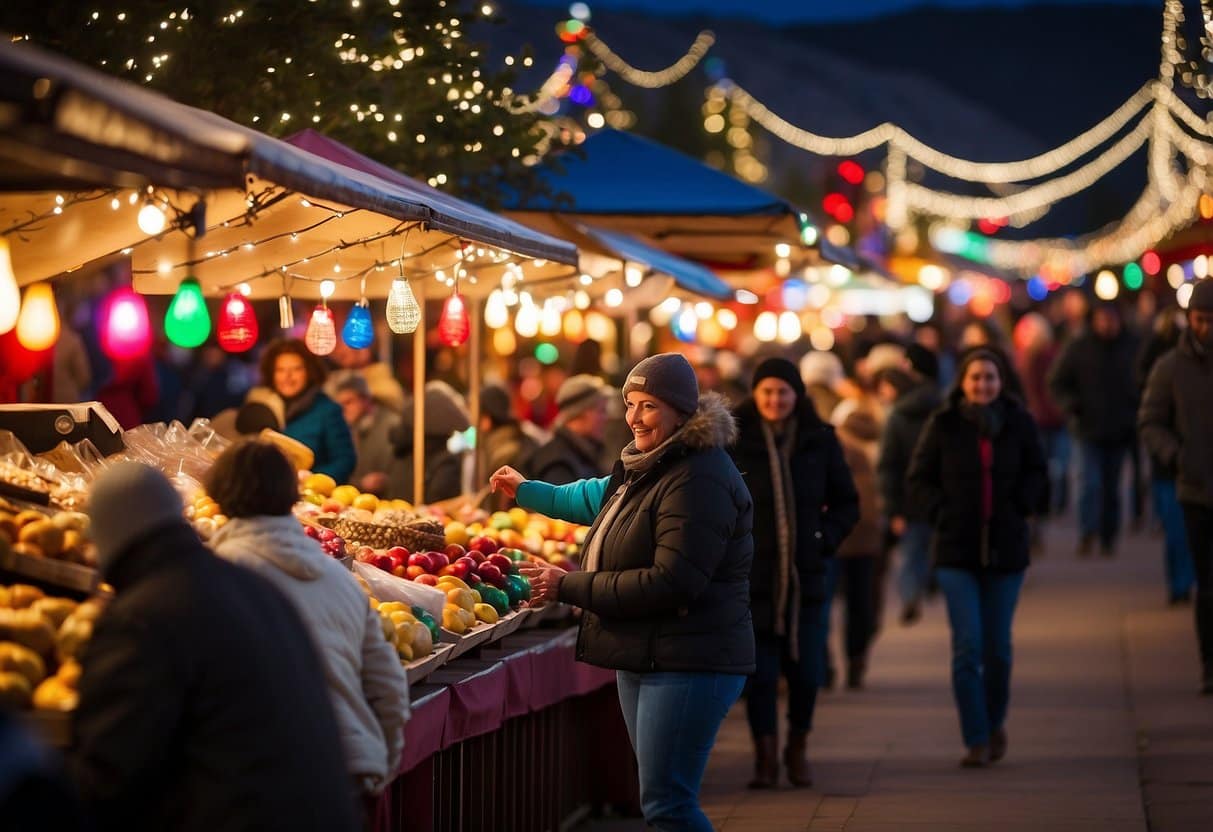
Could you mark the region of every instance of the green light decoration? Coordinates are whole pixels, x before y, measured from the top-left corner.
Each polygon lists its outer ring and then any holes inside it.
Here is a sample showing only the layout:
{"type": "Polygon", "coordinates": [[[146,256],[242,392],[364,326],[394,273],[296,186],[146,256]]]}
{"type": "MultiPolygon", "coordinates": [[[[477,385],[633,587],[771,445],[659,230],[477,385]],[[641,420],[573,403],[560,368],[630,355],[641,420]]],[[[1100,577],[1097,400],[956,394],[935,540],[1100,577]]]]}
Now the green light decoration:
{"type": "Polygon", "coordinates": [[[211,322],[199,282],[196,278],[187,277],[180,285],[167,311],[165,318],[165,332],[168,339],[175,345],[185,348],[195,348],[204,343],[210,334],[211,322]]]}
{"type": "Polygon", "coordinates": [[[559,349],[554,345],[547,342],[542,342],[535,346],[534,356],[541,364],[548,365],[554,364],[559,358],[559,349]]]}
{"type": "Polygon", "coordinates": [[[1140,265],[1135,262],[1130,262],[1124,267],[1123,274],[1123,284],[1126,289],[1133,291],[1141,289],[1144,283],[1144,274],[1140,265]]]}

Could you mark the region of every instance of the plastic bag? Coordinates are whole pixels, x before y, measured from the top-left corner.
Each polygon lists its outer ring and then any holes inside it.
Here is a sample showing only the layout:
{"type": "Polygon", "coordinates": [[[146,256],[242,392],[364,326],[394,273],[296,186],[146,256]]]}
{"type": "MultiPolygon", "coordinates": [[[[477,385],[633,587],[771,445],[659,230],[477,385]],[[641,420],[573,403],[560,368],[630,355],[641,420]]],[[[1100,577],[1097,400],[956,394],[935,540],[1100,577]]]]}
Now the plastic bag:
{"type": "Polygon", "coordinates": [[[442,613],[446,598],[445,593],[440,590],[397,577],[367,563],[354,561],[352,565],[355,572],[367,581],[375,598],[381,601],[400,601],[413,606],[418,606],[430,613],[438,621],[442,621],[442,613]]]}

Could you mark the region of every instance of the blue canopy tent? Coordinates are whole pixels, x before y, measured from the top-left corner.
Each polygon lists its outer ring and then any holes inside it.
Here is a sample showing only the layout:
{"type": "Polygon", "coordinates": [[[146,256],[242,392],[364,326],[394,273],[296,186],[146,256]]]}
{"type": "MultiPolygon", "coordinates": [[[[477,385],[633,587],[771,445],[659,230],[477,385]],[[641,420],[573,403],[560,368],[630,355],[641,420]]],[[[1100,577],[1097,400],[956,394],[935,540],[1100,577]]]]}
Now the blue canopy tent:
{"type": "Polygon", "coordinates": [[[771,265],[777,259],[774,248],[779,242],[791,246],[791,268],[813,265],[823,259],[856,270],[863,264],[852,250],[831,245],[817,234],[807,213],[785,200],[721,172],[678,151],[630,133],[607,129],[594,134],[576,149],[547,160],[536,171],[551,193],[534,196],[506,194],[505,212],[528,225],[555,233],[561,216],[608,230],[642,235],[669,252],[725,268],[754,269],[771,265]]]}

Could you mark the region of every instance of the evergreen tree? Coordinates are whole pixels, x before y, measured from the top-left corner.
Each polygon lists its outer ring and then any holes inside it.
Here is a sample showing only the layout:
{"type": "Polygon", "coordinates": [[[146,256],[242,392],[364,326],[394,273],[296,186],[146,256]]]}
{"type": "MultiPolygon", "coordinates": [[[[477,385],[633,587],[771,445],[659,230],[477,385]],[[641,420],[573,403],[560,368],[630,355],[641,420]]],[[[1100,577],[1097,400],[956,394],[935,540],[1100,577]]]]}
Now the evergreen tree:
{"type": "Polygon", "coordinates": [[[149,0],[86,4],[73,0],[19,0],[0,6],[0,29],[125,79],[144,84],[175,99],[280,137],[311,127],[382,162],[435,185],[490,205],[503,182],[526,191],[535,184],[521,161],[536,152],[538,114],[509,111],[498,103],[509,96],[514,66],[531,58],[510,56],[500,72],[484,66],[485,50],[470,37],[467,26],[494,19],[493,0],[245,0],[201,0],[180,6],[149,0]]]}

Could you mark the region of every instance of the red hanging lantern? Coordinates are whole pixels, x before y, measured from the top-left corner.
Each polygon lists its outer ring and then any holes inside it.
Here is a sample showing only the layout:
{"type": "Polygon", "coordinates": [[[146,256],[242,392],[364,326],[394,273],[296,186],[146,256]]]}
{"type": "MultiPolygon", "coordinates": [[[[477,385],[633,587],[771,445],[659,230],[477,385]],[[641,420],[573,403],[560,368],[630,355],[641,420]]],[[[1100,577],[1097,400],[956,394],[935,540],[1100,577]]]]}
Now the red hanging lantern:
{"type": "Polygon", "coordinates": [[[470,333],[470,321],[466,304],[461,294],[456,291],[445,301],[438,327],[439,337],[446,346],[457,347],[468,341],[470,333]]]}
{"type": "Polygon", "coordinates": [[[232,353],[240,353],[250,349],[257,343],[259,332],[258,322],[253,307],[246,297],[239,292],[232,292],[226,298],[221,307],[217,333],[217,340],[223,349],[232,353]]]}

